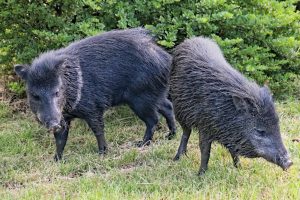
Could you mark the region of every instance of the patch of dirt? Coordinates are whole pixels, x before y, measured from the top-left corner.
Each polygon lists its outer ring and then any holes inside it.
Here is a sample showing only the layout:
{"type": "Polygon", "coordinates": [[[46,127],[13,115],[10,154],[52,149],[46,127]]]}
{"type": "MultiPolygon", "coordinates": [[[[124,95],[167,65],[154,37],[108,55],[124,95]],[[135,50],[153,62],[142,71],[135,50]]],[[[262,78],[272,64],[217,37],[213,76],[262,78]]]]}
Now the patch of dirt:
{"type": "Polygon", "coordinates": [[[25,113],[28,111],[29,107],[27,104],[27,100],[25,98],[21,98],[19,97],[15,94],[9,91],[5,86],[7,82],[14,80],[15,82],[16,78],[13,76],[1,76],[0,79],[0,102],[4,102],[10,104],[8,105],[12,108],[12,112],[20,112],[25,113]]]}
{"type": "Polygon", "coordinates": [[[125,166],[124,166],[119,170],[123,173],[129,173],[133,171],[138,167],[134,165],[127,165],[125,166]]]}
{"type": "Polygon", "coordinates": [[[125,164],[121,166],[120,171],[121,172],[127,174],[125,173],[129,173],[132,172],[145,164],[143,161],[136,161],[134,162],[133,162],[129,164],[125,164]]]}
{"type": "Polygon", "coordinates": [[[27,113],[29,109],[29,107],[27,103],[27,100],[25,99],[12,98],[9,103],[10,107],[11,107],[13,112],[18,112],[27,113]]]}
{"type": "Polygon", "coordinates": [[[20,189],[25,187],[23,183],[14,181],[7,181],[9,182],[4,182],[3,186],[8,189],[11,190],[20,189]]]}

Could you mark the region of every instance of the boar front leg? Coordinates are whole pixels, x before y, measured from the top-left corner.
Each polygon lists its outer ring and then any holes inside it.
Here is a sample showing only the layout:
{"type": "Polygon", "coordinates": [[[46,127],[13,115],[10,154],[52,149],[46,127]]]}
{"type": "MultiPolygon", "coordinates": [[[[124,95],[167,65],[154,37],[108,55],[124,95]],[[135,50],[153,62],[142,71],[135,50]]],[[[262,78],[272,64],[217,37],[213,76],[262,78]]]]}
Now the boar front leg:
{"type": "Polygon", "coordinates": [[[89,126],[92,130],[97,140],[99,154],[105,154],[107,150],[107,145],[104,133],[104,128],[103,115],[97,117],[92,119],[88,119],[86,120],[89,126]]]}
{"type": "Polygon", "coordinates": [[[64,149],[65,146],[68,138],[68,134],[71,120],[69,119],[67,120],[65,120],[65,124],[62,129],[54,133],[55,140],[56,142],[56,153],[54,157],[54,160],[57,161],[61,160],[64,149]]]}

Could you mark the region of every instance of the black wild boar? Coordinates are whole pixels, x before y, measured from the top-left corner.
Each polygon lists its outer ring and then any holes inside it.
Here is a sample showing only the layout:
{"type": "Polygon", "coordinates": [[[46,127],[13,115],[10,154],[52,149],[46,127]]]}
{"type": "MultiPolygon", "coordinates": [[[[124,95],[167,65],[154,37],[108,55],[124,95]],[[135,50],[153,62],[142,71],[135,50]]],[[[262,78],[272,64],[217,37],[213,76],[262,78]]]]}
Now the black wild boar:
{"type": "Polygon", "coordinates": [[[199,174],[203,174],[207,169],[210,154],[211,144],[214,140],[227,147],[231,155],[235,166],[239,165],[239,156],[243,156],[251,158],[262,157],[269,161],[278,165],[285,170],[292,164],[286,149],[283,144],[280,133],[278,118],[270,92],[267,87],[259,87],[256,83],[249,81],[240,73],[229,65],[224,57],[218,45],[210,39],[199,37],[198,38],[188,39],[174,49],[173,60],[170,81],[170,92],[176,117],[183,129],[183,133],[178,151],[174,160],[178,160],[182,154],[186,152],[188,142],[192,128],[196,128],[199,132],[199,136],[201,155],[201,163],[199,174]]]}
{"type": "Polygon", "coordinates": [[[103,113],[110,107],[126,103],[146,125],[146,131],[143,140],[140,145],[148,144],[152,138],[155,126],[158,121],[158,112],[166,118],[170,132],[168,136],[170,139],[175,133],[175,119],[171,102],[167,98],[169,77],[171,62],[171,56],[161,48],[157,46],[147,30],[140,28],[126,30],[112,31],[75,42],[64,48],[42,54],[32,62],[31,66],[15,65],[15,72],[25,81],[30,107],[40,122],[49,129],[53,129],[57,147],[55,159],[60,160],[67,140],[70,122],[75,118],[84,119],[95,134],[99,149],[99,153],[104,153],[107,147],[104,135],[103,113]]]}

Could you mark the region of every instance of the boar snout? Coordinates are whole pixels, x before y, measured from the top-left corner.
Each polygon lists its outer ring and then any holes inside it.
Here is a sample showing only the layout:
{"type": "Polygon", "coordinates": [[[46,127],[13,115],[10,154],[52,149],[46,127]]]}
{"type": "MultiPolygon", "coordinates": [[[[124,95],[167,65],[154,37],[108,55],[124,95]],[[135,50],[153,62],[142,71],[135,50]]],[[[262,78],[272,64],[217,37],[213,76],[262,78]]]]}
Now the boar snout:
{"type": "Polygon", "coordinates": [[[52,131],[55,132],[59,131],[62,127],[61,126],[59,121],[53,120],[48,123],[47,124],[47,128],[52,131]]]}
{"type": "Polygon", "coordinates": [[[293,163],[288,155],[286,155],[284,156],[279,158],[278,163],[278,164],[285,172],[291,165],[292,167],[293,163]]]}

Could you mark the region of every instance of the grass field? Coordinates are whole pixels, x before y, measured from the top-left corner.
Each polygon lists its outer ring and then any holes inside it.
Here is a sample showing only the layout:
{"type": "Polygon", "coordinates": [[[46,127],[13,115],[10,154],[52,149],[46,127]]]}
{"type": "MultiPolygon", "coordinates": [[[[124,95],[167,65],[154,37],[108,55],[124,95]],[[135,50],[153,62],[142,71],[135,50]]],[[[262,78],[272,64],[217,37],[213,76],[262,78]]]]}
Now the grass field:
{"type": "Polygon", "coordinates": [[[63,161],[58,163],[52,161],[55,149],[54,137],[35,122],[32,116],[18,113],[13,114],[7,106],[0,103],[0,199],[269,199],[300,199],[300,144],[291,140],[295,138],[300,138],[300,101],[289,101],[276,104],[280,117],[282,137],[287,148],[291,155],[294,164],[286,173],[280,168],[262,159],[241,159],[241,168],[237,169],[233,167],[232,161],[229,153],[217,143],[213,145],[209,168],[206,174],[202,177],[197,176],[200,161],[198,143],[198,135],[194,132],[189,143],[187,156],[183,156],[181,160],[176,162],[172,161],[178,147],[181,134],[181,130],[178,126],[178,134],[174,140],[165,140],[164,135],[168,132],[165,122],[161,120],[160,129],[155,132],[154,142],[149,147],[139,148],[135,147],[134,142],[142,138],[144,131],[144,124],[126,107],[122,107],[108,111],[105,117],[105,128],[107,140],[109,144],[109,153],[105,156],[97,156],[96,140],[90,130],[83,122],[78,120],[73,123],[66,148],[63,161]]]}

